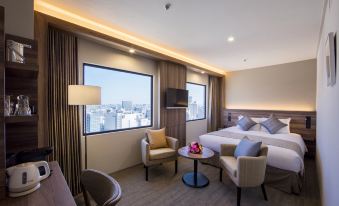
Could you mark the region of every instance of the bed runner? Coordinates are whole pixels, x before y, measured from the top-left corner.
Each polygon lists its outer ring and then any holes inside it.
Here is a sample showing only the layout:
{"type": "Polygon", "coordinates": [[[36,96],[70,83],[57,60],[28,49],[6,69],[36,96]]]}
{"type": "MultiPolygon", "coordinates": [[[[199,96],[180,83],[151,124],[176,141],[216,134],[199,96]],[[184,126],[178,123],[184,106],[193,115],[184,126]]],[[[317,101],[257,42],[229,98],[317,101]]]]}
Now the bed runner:
{"type": "Polygon", "coordinates": [[[280,147],[292,150],[295,151],[303,160],[303,153],[299,145],[299,144],[296,143],[291,141],[279,139],[272,138],[259,136],[255,135],[242,134],[228,131],[224,131],[220,130],[222,131],[217,131],[209,133],[207,134],[211,135],[224,137],[236,139],[242,139],[246,136],[251,140],[256,141],[260,141],[264,144],[269,145],[280,147]]]}

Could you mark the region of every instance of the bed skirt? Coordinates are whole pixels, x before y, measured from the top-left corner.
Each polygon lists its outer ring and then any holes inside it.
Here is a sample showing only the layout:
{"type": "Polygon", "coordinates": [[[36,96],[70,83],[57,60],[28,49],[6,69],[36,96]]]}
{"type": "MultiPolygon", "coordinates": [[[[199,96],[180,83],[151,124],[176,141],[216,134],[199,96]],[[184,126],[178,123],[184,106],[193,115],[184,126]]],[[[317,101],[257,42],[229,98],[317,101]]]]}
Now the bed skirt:
{"type": "MultiPolygon", "coordinates": [[[[299,195],[301,192],[303,184],[303,176],[299,175],[299,174],[294,172],[281,169],[269,166],[267,166],[265,180],[265,185],[267,185],[277,189],[281,191],[293,194],[295,194],[299,195]]],[[[199,161],[203,164],[207,164],[215,167],[220,168],[219,157],[219,155],[216,151],[215,154],[212,158],[201,160],[199,161]]]]}

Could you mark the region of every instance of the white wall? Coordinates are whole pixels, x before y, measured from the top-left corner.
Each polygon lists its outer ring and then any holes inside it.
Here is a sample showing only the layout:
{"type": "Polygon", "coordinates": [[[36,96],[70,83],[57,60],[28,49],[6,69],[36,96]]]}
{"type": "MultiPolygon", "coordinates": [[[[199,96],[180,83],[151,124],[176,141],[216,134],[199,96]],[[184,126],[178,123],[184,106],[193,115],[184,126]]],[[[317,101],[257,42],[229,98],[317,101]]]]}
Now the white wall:
{"type": "MultiPolygon", "coordinates": [[[[141,163],[141,159],[140,140],[144,137],[145,129],[135,129],[126,131],[102,134],[98,135],[88,136],[88,168],[97,169],[109,173],[127,168],[137,164],[141,163]]],[[[153,75],[153,83],[154,87],[153,92],[153,123],[157,125],[158,119],[158,76],[155,62],[149,59],[136,56],[121,52],[109,47],[104,46],[97,43],[82,39],[79,39],[79,68],[81,72],[82,70],[83,63],[89,63],[142,73],[153,75]]]]}
{"type": "Polygon", "coordinates": [[[34,17],[33,4],[33,0],[1,0],[0,3],[1,6],[5,7],[5,33],[7,33],[27,38],[32,39],[34,39],[34,17]]]}
{"type": "MultiPolygon", "coordinates": [[[[338,160],[339,154],[339,80],[338,73],[336,78],[337,84],[333,87],[327,87],[326,82],[327,82],[326,77],[325,56],[325,44],[328,32],[337,32],[337,42],[339,41],[339,0],[331,0],[331,8],[326,10],[320,44],[317,56],[317,163],[322,201],[324,206],[337,206],[339,203],[338,187],[339,183],[339,164],[338,160]]],[[[337,66],[339,63],[339,48],[337,43],[337,66]]]]}
{"type": "Polygon", "coordinates": [[[304,111],[315,111],[316,105],[316,60],[314,59],[289,63],[251,69],[232,72],[227,73],[226,78],[226,108],[231,109],[246,109],[281,110],[304,111]]]}
{"type": "MultiPolygon", "coordinates": [[[[199,136],[207,133],[207,119],[203,119],[205,120],[188,121],[186,125],[186,143],[189,143],[193,141],[197,141],[199,136]]],[[[187,82],[189,82],[201,84],[206,85],[206,103],[207,105],[208,81],[208,75],[199,73],[189,70],[187,70],[187,82]]],[[[207,116],[207,109],[206,111],[206,118],[207,116]]]]}

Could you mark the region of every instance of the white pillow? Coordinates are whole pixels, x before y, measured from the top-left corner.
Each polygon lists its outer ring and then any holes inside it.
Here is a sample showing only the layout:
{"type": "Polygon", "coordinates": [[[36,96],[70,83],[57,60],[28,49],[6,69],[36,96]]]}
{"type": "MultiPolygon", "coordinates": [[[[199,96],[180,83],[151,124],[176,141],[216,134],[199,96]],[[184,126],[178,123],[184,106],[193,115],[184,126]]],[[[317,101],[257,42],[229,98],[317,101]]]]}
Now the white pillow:
{"type": "MultiPolygon", "coordinates": [[[[279,119],[281,122],[286,124],[288,125],[284,127],[277,131],[276,134],[289,134],[290,132],[290,124],[291,118],[286,118],[288,119],[279,119]]],[[[261,127],[261,131],[268,133],[269,133],[267,129],[265,127],[261,127]]],[[[268,119],[269,118],[261,118],[261,122],[262,122],[268,119]]]]}
{"type": "MultiPolygon", "coordinates": [[[[260,122],[261,122],[261,118],[254,118],[250,117],[253,121],[257,123],[257,124],[250,128],[248,131],[261,131],[261,127],[260,122]]],[[[238,117],[238,121],[239,120],[244,117],[241,115],[239,115],[238,117]]],[[[240,128],[238,125],[236,126],[239,128],[240,128]]]]}

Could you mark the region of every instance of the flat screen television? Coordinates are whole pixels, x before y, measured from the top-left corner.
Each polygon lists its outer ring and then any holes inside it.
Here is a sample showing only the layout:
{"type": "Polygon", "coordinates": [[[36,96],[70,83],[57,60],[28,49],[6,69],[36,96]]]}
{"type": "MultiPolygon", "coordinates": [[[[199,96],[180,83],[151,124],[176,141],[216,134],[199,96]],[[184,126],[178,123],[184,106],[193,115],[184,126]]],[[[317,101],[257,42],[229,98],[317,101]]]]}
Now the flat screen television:
{"type": "Polygon", "coordinates": [[[180,89],[168,88],[166,92],[166,108],[171,109],[180,108],[184,108],[188,107],[188,90],[180,89]]]}

